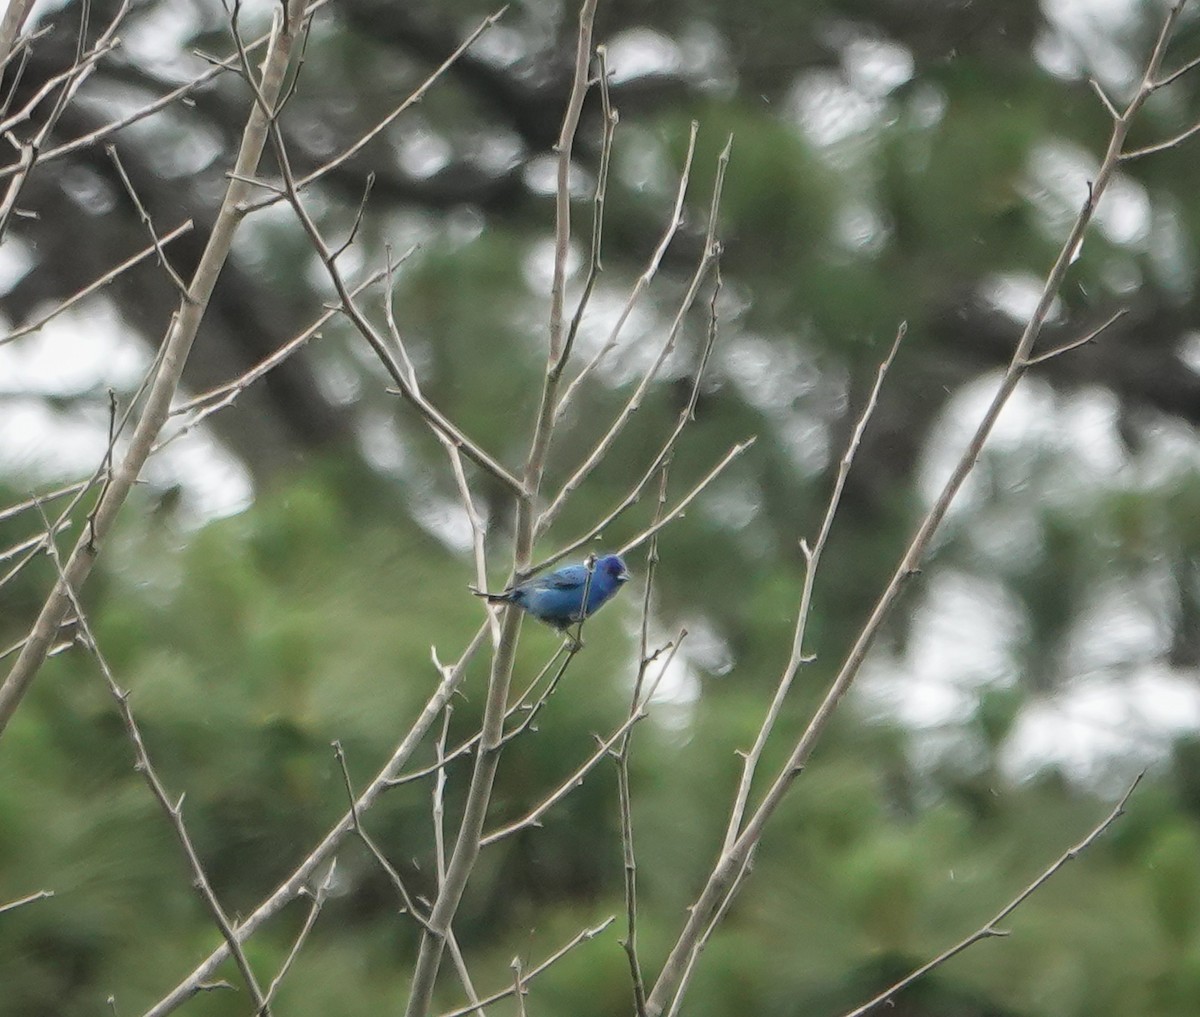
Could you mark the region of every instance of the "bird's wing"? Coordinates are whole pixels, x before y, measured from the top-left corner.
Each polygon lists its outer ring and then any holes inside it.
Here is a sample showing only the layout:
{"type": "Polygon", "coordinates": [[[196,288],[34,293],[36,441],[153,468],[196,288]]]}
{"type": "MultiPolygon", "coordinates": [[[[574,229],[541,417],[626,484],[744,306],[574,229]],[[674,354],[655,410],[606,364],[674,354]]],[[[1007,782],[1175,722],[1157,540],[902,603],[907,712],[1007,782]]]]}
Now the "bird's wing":
{"type": "Polygon", "coordinates": [[[586,565],[577,564],[564,567],[546,575],[535,578],[532,585],[545,589],[576,589],[581,588],[586,584],[588,572],[586,565]]]}

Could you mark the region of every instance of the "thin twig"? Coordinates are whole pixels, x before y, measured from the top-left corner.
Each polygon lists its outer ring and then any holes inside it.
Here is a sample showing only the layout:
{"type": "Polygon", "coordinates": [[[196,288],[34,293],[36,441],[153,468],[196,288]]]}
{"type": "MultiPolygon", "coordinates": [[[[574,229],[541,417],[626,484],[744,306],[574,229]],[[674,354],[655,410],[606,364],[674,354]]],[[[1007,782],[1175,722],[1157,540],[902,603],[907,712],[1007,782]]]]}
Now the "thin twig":
{"type": "Polygon", "coordinates": [[[115,145],[109,144],[105,146],[105,152],[116,168],[117,174],[133,204],[140,220],[146,228],[149,234],[160,265],[168,275],[183,300],[190,299],[187,285],[170,263],[163,248],[163,243],[154,226],[152,218],[139,197],[120,159],[115,145]]]}
{"type": "MultiPolygon", "coordinates": [[[[351,159],[361,151],[375,138],[405,112],[424,98],[429,89],[451,69],[482,34],[495,24],[509,10],[507,4],[483,20],[463,41],[456,50],[392,111],[346,149],[307,175],[299,178],[295,182],[297,190],[302,191],[351,159]]],[[[254,211],[267,207],[287,196],[281,192],[271,197],[246,203],[244,211],[254,211]]]]}
{"type": "Polygon", "coordinates": [[[402,912],[411,915],[422,928],[428,928],[428,919],[418,907],[398,872],[367,832],[362,823],[358,796],[354,792],[344,751],[340,742],[336,740],[332,743],[335,756],[340,768],[350,808],[351,830],[372,856],[379,867],[386,875],[402,902],[402,912]]]}
{"type": "Polygon", "coordinates": [[[716,264],[720,254],[720,245],[716,238],[717,222],[722,191],[732,145],[732,135],[718,158],[709,212],[708,228],[703,252],[681,304],[655,359],[643,375],[637,387],[606,433],[567,481],[537,520],[536,533],[543,533],[555,519],[571,495],[607,455],[615,441],[641,405],[667,358],[674,349],[684,321],[710,268],[716,264]]]}
{"type": "Polygon", "coordinates": [[[587,278],[568,330],[562,354],[553,369],[555,376],[560,376],[571,354],[584,314],[592,296],[597,279],[602,269],[601,254],[603,235],[604,213],[613,142],[618,116],[611,106],[608,82],[608,73],[605,47],[599,45],[596,50],[603,122],[600,154],[593,203],[592,237],[587,278]]]}
{"type": "MultiPolygon", "coordinates": [[[[645,1017],[646,989],[639,956],[637,932],[638,924],[637,868],[632,819],[632,797],[629,766],[632,738],[632,729],[623,736],[616,757],[626,912],[626,935],[622,943],[629,965],[633,991],[636,1017],[645,1017]]],[[[649,652],[649,631],[652,593],[658,562],[658,543],[656,537],[651,539],[647,554],[646,579],[642,607],[639,648],[639,664],[630,701],[629,716],[633,716],[638,708],[647,669],[657,654],[649,652]]],[[[660,483],[655,511],[655,522],[660,519],[667,500],[669,465],[664,463],[660,476],[660,483]]],[[[715,333],[715,295],[714,291],[711,321],[710,336],[715,333]]],[[[680,634],[680,642],[687,633],[684,629],[680,634]]]]}
{"type": "Polygon", "coordinates": [[[1072,340],[1039,355],[1030,357],[1026,362],[1029,367],[1036,366],[1077,349],[1092,342],[1103,332],[1129,312],[1125,308],[1113,314],[1104,322],[1096,328],[1082,337],[1072,340]]]}
{"type": "MultiPolygon", "coordinates": [[[[456,663],[440,672],[440,682],[416,720],[397,745],[388,761],[355,800],[356,810],[359,815],[367,811],[389,786],[389,781],[401,771],[423,740],[429,729],[461,685],[467,666],[484,643],[487,633],[487,626],[481,626],[456,663]]],[[[238,942],[243,942],[302,893],[320,868],[330,860],[343,841],[354,829],[354,813],[349,811],[329,830],[321,841],[271,895],[240,923],[237,929],[238,942]]],[[[201,990],[228,956],[228,948],[223,946],[212,953],[165,996],[145,1013],[144,1017],[165,1017],[201,990]]]]}
{"type": "Polygon", "coordinates": [[[707,366],[717,338],[715,303],[722,285],[719,259],[714,266],[715,283],[710,303],[710,326],[705,344],[693,377],[690,396],[677,418],[676,425],[638,481],[625,495],[620,502],[585,534],[540,563],[531,572],[535,573],[556,563],[592,541],[638,501],[653,479],[670,459],[685,429],[695,418],[695,411],[707,366]]]}
{"type": "Polygon", "coordinates": [[[336,871],[336,858],[330,862],[325,876],[319,883],[315,892],[309,894],[311,901],[309,912],[302,927],[278,972],[269,985],[264,1001],[269,1005],[272,1001],[283,979],[289,971],[310,934],[334,884],[336,871]]]}
{"type": "Polygon", "coordinates": [[[637,279],[617,320],[604,344],[567,387],[555,408],[555,419],[560,420],[584,382],[615,347],[627,321],[642,294],[651,284],[668,249],[683,222],[683,209],[694,157],[699,125],[695,120],[691,124],[688,144],[675,196],[672,215],[646,268],[637,279]]]}
{"type": "Polygon", "coordinates": [[[741,776],[727,827],[723,850],[728,852],[739,833],[758,764],[800,666],[811,659],[804,654],[804,641],[812,604],[812,595],[819,563],[841,503],[841,497],[852,465],[867,425],[875,409],[883,383],[907,330],[907,323],[901,323],[890,350],[878,368],[873,386],[841,459],[817,538],[811,547],[803,539],[800,544],[805,560],[805,571],[790,655],[779,680],[772,700],[750,750],[745,754],[741,776]]]}
{"type": "Polygon", "coordinates": [[[541,818],[557,804],[583,783],[583,779],[602,760],[607,756],[614,745],[639,721],[647,715],[643,705],[632,714],[606,739],[600,743],[595,751],[582,763],[553,791],[522,817],[486,834],[480,841],[480,847],[489,846],[530,827],[540,825],[541,818]]]}
{"type": "Polygon", "coordinates": [[[18,37],[33,6],[33,0],[11,0],[0,23],[0,68],[5,67],[14,51],[18,37]]]}
{"type": "Polygon", "coordinates": [[[861,1006],[847,1013],[843,1017],[861,1017],[879,1005],[888,1001],[905,988],[981,940],[1007,936],[1009,932],[996,927],[1003,921],[1068,863],[1086,851],[1124,813],[1126,805],[1144,775],[1144,771],[1138,775],[1110,813],[1084,838],[1065,852],[987,922],[974,932],[926,964],[915,970],[861,1006]]]}
{"type": "Polygon", "coordinates": [[[160,251],[162,247],[191,230],[193,226],[193,220],[187,221],[160,237],[156,237],[153,243],[62,301],[33,321],[14,329],[0,338],[0,347],[39,330],[56,317],[68,310],[77,303],[108,285],[121,275],[150,256],[160,251]]]}
{"type": "MultiPolygon", "coordinates": [[[[611,916],[598,925],[581,931],[566,944],[539,964],[524,974],[522,984],[526,985],[582,943],[589,941],[607,929],[615,921],[615,916],[611,916]]],[[[481,1006],[487,1006],[512,996],[516,990],[512,985],[481,999],[477,1003],[443,1013],[438,1017],[465,1017],[481,1006]]]]}
{"type": "MultiPolygon", "coordinates": [[[[410,986],[404,1017],[425,1017],[429,1014],[445,941],[475,865],[497,771],[522,612],[511,605],[505,609],[489,675],[480,740],[456,841],[430,917],[436,933],[423,935],[410,986]]],[[[583,0],[579,17],[573,81],[557,149],[560,161],[556,209],[554,285],[552,289],[546,373],[522,479],[516,491],[516,518],[513,545],[513,573],[529,567],[535,535],[535,500],[538,496],[554,428],[554,411],[560,379],[553,369],[562,355],[562,296],[559,282],[565,278],[570,231],[569,168],[571,147],[586,89],[596,0],[583,0]]]]}
{"type": "Polygon", "coordinates": [[[329,247],[301,198],[282,134],[277,122],[272,122],[269,131],[289,201],[338,294],[342,311],[372,349],[397,387],[397,391],[415,408],[431,429],[450,440],[478,465],[515,493],[523,491],[522,483],[479,445],[471,439],[411,385],[407,374],[397,362],[384,339],[361,310],[336,261],[337,255],[329,247]]]}
{"type": "Polygon", "coordinates": [[[41,890],[26,896],[0,905],[0,914],[4,913],[40,900],[49,898],[55,896],[54,891],[50,890],[41,890]]]}
{"type": "Polygon", "coordinates": [[[81,22],[78,35],[75,61],[62,76],[60,89],[53,106],[33,138],[20,146],[21,154],[16,169],[0,203],[0,239],[4,234],[10,220],[16,209],[16,202],[47,140],[78,91],[94,71],[100,59],[117,45],[116,31],[129,9],[131,0],[123,0],[104,31],[90,50],[86,50],[86,37],[91,7],[90,0],[83,0],[79,6],[81,22]]]}
{"type": "MultiPolygon", "coordinates": [[[[259,1014],[269,1017],[270,1010],[251,966],[239,943],[233,926],[215,894],[183,819],[182,810],[184,795],[173,802],[154,767],[129,703],[129,692],[121,688],[100,648],[73,587],[69,584],[53,539],[47,541],[47,551],[67,589],[85,646],[96,661],[115,701],[135,755],[135,770],[141,774],[167,817],[183,851],[192,875],[192,883],[212,916],[235,961],[259,1014]]],[[[42,516],[49,530],[49,518],[42,516]]]]}
{"type": "Polygon", "coordinates": [[[752,436],[741,442],[735,444],[717,464],[693,487],[694,488],[659,520],[626,542],[617,553],[624,555],[646,542],[676,519],[683,515],[694,500],[736,459],[755,443],[756,437],[752,436]]]}

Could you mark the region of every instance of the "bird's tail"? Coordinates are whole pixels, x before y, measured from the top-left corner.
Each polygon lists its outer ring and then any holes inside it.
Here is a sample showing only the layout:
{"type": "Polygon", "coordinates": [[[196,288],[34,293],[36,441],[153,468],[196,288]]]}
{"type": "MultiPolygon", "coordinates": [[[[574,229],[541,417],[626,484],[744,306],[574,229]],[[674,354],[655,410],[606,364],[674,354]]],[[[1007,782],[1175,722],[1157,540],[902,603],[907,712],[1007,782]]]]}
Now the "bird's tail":
{"type": "Polygon", "coordinates": [[[510,601],[511,598],[509,592],[497,593],[493,593],[481,590],[473,586],[468,586],[468,588],[473,595],[486,599],[490,603],[501,603],[510,601]]]}

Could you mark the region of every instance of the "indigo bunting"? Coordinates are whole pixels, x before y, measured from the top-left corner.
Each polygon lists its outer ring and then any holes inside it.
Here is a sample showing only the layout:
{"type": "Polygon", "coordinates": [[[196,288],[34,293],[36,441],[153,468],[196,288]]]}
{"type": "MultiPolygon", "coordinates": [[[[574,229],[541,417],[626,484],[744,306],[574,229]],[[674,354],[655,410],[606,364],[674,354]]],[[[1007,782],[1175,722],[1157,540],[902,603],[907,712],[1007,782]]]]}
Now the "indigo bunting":
{"type": "Polygon", "coordinates": [[[488,593],[472,588],[472,592],[492,603],[502,602],[515,604],[532,616],[564,632],[572,625],[593,614],[609,600],[631,576],[620,556],[613,554],[596,559],[590,578],[587,564],[572,564],[532,578],[500,593],[488,593]],[[588,599],[584,607],[585,588],[588,599]]]}

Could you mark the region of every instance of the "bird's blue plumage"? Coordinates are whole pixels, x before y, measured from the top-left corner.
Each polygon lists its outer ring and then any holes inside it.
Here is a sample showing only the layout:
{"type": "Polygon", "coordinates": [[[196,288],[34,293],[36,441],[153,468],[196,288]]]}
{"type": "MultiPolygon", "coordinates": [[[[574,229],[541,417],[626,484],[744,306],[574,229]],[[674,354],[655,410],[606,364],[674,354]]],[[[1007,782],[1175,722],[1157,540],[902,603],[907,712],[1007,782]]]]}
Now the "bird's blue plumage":
{"type": "Polygon", "coordinates": [[[499,594],[479,593],[490,601],[513,603],[534,617],[562,631],[593,614],[609,600],[631,576],[619,555],[607,555],[596,560],[589,579],[589,570],[587,564],[574,564],[532,578],[499,594]],[[588,600],[584,608],[585,589],[588,600]]]}

